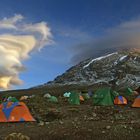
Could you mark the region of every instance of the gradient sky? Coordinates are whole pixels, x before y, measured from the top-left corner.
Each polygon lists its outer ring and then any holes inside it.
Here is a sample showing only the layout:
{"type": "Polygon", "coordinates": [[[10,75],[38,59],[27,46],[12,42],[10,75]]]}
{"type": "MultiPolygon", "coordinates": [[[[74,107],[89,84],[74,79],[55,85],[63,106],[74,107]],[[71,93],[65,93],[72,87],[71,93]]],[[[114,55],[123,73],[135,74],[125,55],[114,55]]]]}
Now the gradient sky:
{"type": "Polygon", "coordinates": [[[52,34],[54,43],[48,46],[43,48],[40,52],[32,52],[28,60],[23,62],[26,67],[26,71],[20,74],[20,78],[25,82],[22,86],[17,86],[14,88],[28,88],[36,85],[45,83],[53,79],[64,72],[74,64],[70,62],[74,52],[72,48],[73,48],[79,44],[90,41],[99,37],[103,35],[106,30],[114,27],[124,22],[140,16],[140,0],[0,0],[0,18],[9,17],[13,16],[15,14],[20,14],[24,16],[26,21],[34,23],[44,21],[48,23],[48,25],[51,29],[52,34]]]}

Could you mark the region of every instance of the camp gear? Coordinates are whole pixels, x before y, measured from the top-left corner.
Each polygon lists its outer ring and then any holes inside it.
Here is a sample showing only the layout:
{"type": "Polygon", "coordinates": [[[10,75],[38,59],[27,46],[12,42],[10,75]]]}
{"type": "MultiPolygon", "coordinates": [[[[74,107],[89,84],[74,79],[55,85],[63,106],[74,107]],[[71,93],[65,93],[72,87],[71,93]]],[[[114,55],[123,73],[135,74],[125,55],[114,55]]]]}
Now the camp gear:
{"type": "Polygon", "coordinates": [[[84,101],[84,99],[82,95],[79,96],[80,101],[84,101]]]}

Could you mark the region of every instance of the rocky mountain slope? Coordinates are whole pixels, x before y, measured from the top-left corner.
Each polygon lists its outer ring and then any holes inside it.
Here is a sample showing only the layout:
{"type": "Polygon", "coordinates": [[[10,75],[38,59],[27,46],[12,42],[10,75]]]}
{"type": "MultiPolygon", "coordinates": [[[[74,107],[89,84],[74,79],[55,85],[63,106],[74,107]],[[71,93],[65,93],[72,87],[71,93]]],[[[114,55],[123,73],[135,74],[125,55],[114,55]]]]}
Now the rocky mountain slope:
{"type": "Polygon", "coordinates": [[[54,81],[51,81],[46,84],[59,84],[63,85],[70,84],[88,84],[86,85],[95,84],[107,84],[116,86],[118,88],[132,87],[136,87],[140,85],[140,54],[139,50],[135,49],[135,50],[124,51],[111,53],[101,57],[95,58],[96,59],[91,58],[81,62],[75,66],[71,67],[71,68],[61,75],[55,78],[54,81]]]}

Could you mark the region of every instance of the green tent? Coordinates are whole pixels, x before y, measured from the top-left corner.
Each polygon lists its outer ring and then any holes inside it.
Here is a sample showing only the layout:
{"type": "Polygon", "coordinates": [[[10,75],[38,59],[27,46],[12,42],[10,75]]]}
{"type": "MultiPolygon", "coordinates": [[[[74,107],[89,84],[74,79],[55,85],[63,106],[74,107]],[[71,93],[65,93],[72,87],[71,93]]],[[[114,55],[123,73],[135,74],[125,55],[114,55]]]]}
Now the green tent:
{"type": "Polygon", "coordinates": [[[10,97],[12,96],[8,97],[8,99],[7,100],[11,102],[18,102],[18,100],[14,97],[10,97]]]}
{"type": "Polygon", "coordinates": [[[93,104],[96,105],[104,105],[105,106],[110,105],[114,105],[114,98],[119,95],[118,94],[116,91],[111,90],[111,88],[109,87],[105,87],[107,88],[102,88],[97,90],[93,96],[93,104]]]}
{"type": "Polygon", "coordinates": [[[51,96],[48,100],[50,102],[52,102],[57,103],[58,101],[58,100],[55,96],[51,96]]]}
{"type": "Polygon", "coordinates": [[[71,93],[69,92],[65,92],[63,96],[69,98],[71,93]]]}
{"type": "Polygon", "coordinates": [[[76,105],[80,105],[79,93],[73,92],[72,91],[68,100],[70,104],[76,105]]]}

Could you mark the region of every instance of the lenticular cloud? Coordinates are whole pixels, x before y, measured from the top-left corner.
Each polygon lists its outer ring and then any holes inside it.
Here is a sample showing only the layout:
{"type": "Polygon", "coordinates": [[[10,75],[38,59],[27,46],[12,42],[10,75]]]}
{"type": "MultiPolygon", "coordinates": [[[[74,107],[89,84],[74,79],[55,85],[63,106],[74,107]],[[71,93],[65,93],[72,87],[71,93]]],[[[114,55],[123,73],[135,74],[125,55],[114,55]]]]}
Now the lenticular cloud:
{"type": "Polygon", "coordinates": [[[34,23],[35,24],[32,23],[28,24],[24,22],[24,17],[21,15],[16,15],[13,17],[9,18],[5,18],[1,20],[0,21],[0,88],[2,89],[6,89],[11,88],[12,85],[19,85],[23,82],[19,79],[19,73],[23,71],[25,67],[22,63],[22,61],[27,60],[25,59],[29,58],[29,53],[33,51],[38,49],[38,50],[51,43],[52,42],[50,29],[47,25],[46,22],[34,23]]]}

